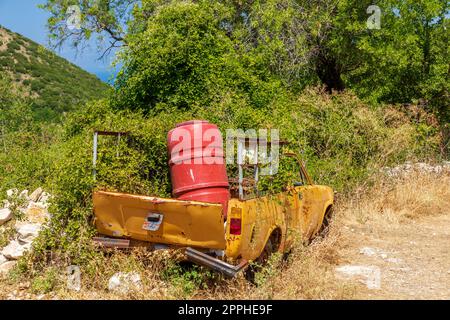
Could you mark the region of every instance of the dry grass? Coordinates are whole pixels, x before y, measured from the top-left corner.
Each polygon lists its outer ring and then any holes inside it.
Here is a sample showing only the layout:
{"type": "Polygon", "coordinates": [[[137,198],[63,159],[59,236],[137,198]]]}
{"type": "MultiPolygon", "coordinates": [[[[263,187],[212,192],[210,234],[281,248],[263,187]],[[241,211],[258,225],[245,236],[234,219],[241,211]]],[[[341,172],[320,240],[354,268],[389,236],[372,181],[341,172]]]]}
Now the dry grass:
{"type": "Polygon", "coordinates": [[[417,172],[412,173],[401,177],[394,178],[380,177],[370,189],[360,191],[342,202],[340,213],[349,222],[355,222],[363,224],[370,222],[379,223],[396,223],[407,222],[411,219],[419,219],[422,217],[433,215],[439,215],[448,213],[450,206],[450,174],[438,175],[429,173],[417,172]]]}

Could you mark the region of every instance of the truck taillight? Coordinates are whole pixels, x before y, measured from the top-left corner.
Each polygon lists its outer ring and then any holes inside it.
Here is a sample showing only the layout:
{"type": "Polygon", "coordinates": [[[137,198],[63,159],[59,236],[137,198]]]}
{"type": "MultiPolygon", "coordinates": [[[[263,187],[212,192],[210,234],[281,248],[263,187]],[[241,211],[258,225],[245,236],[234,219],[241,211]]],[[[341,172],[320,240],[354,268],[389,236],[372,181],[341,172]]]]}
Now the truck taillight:
{"type": "Polygon", "coordinates": [[[233,218],[231,218],[230,223],[230,234],[233,235],[241,235],[241,219],[233,218]]]}

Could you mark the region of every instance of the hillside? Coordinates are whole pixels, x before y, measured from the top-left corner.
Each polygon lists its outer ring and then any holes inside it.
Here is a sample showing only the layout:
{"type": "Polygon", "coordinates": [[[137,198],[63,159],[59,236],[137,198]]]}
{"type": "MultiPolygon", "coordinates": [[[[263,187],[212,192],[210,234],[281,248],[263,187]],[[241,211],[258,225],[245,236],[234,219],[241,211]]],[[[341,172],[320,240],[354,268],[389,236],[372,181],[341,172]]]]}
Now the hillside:
{"type": "Polygon", "coordinates": [[[0,72],[7,72],[15,82],[24,86],[33,98],[33,107],[36,117],[42,119],[53,119],[64,112],[69,111],[79,104],[91,99],[99,98],[108,90],[108,85],[102,82],[95,76],[85,71],[29,39],[0,26],[0,72]]]}

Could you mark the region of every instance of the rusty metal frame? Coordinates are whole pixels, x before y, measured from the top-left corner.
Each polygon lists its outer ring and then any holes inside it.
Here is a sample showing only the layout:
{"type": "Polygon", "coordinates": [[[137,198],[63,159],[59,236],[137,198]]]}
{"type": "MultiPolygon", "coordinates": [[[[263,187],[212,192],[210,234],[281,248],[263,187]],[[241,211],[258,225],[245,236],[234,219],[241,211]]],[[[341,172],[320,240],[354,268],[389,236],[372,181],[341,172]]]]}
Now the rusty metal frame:
{"type": "Polygon", "coordinates": [[[287,157],[291,157],[296,159],[299,165],[300,169],[300,176],[303,180],[303,177],[309,185],[314,185],[314,183],[312,179],[310,177],[303,162],[299,156],[295,153],[290,153],[289,152],[281,154],[287,157]]]}
{"type": "MultiPolygon", "coordinates": [[[[96,168],[98,157],[98,137],[101,136],[114,136],[118,137],[117,146],[119,146],[121,137],[124,136],[128,135],[128,132],[122,132],[106,131],[102,131],[96,130],[94,131],[93,142],[93,178],[95,182],[97,174],[96,168]]],[[[117,158],[119,155],[118,149],[117,148],[117,158]]]]}
{"type": "MultiPolygon", "coordinates": [[[[240,200],[245,200],[244,189],[243,191],[244,173],[244,168],[248,167],[245,163],[245,159],[243,159],[243,154],[244,150],[249,150],[253,149],[256,157],[258,157],[259,147],[258,143],[265,142],[268,148],[270,148],[272,142],[266,140],[261,138],[243,137],[237,137],[237,145],[238,149],[237,152],[238,162],[238,175],[239,197],[240,200]]],[[[258,185],[259,177],[259,169],[260,165],[257,161],[257,163],[250,167],[254,168],[254,182],[255,193],[258,198],[259,195],[258,185]]],[[[286,141],[279,140],[275,141],[281,146],[290,144],[286,141]]]]}

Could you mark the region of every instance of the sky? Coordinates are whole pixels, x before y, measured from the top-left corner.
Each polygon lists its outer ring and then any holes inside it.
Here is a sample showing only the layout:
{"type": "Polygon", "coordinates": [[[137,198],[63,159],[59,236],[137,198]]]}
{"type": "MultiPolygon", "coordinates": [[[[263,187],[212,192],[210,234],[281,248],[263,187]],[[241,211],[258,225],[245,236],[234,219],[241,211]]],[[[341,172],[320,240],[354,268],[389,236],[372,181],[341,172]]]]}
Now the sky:
{"type": "MultiPolygon", "coordinates": [[[[10,30],[20,34],[48,48],[48,33],[46,28],[46,24],[49,14],[36,6],[45,2],[45,0],[0,0],[0,24],[10,30]]],[[[112,80],[117,71],[111,67],[111,62],[114,57],[113,53],[104,59],[99,60],[100,54],[97,50],[97,46],[95,41],[91,41],[86,49],[81,53],[77,53],[75,49],[71,48],[68,44],[59,50],[54,52],[91,73],[95,74],[104,81],[112,80]]]]}

